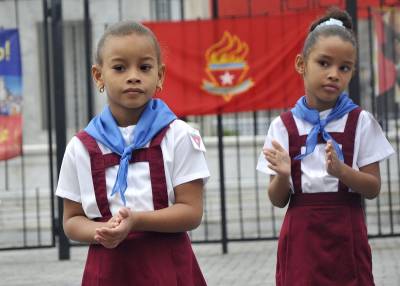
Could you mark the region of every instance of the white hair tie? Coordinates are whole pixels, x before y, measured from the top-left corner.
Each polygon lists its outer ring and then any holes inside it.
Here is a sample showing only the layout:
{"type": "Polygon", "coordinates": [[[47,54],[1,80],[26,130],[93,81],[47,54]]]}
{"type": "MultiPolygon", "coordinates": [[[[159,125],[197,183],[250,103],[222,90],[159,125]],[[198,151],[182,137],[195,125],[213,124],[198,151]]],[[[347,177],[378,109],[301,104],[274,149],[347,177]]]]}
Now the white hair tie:
{"type": "Polygon", "coordinates": [[[339,26],[345,28],[345,25],[344,27],[343,22],[339,20],[334,18],[331,18],[317,25],[314,30],[315,30],[322,27],[326,26],[330,26],[334,25],[339,26]]]}

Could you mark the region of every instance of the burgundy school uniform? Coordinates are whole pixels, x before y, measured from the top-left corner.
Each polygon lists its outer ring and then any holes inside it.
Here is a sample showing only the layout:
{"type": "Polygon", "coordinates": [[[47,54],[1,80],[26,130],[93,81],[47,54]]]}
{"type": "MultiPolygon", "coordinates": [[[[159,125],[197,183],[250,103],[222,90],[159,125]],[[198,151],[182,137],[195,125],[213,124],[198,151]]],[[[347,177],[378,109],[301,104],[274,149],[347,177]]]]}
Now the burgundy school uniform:
{"type": "MultiPolygon", "coordinates": [[[[338,184],[338,192],[303,193],[301,187],[301,161],[293,159],[296,155],[300,154],[300,148],[305,145],[307,135],[300,136],[295,123],[292,113],[289,111],[282,114],[281,118],[288,132],[289,138],[289,154],[291,158],[291,173],[294,189],[281,230],[279,239],[276,278],[276,286],[283,286],[367,286],[374,285],[372,273],[371,251],[368,242],[363,210],[360,195],[349,191],[348,187],[341,183],[338,184]]],[[[342,146],[344,161],[347,165],[352,166],[354,142],[358,118],[361,110],[357,108],[349,113],[345,128],[343,133],[331,132],[331,136],[342,146]]],[[[319,137],[320,144],[323,139],[319,137]]]]}
{"type": "MultiPolygon", "coordinates": [[[[186,232],[179,233],[133,232],[119,245],[113,249],[108,249],[100,245],[94,244],[90,245],[82,282],[82,286],[157,286],[202,286],[206,284],[192,249],[189,237],[186,232]]],[[[90,135],[82,131],[76,135],[88,150],[91,162],[92,175],[97,204],[102,216],[97,220],[106,221],[111,218],[111,214],[107,198],[105,175],[106,168],[119,164],[119,156],[112,153],[103,155],[96,142],[90,135]]],[[[149,147],[134,151],[131,163],[149,161],[154,210],[168,207],[168,201],[162,152],[160,144],[168,128],[168,126],[152,139],[149,147]]]]}

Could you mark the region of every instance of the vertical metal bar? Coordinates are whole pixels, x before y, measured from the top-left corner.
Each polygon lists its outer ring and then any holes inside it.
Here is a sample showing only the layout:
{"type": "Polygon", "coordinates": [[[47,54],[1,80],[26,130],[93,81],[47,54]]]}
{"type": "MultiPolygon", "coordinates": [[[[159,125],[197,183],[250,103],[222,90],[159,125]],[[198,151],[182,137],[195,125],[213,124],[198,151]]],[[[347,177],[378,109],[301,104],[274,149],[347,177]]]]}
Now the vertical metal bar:
{"type": "Polygon", "coordinates": [[[204,124],[205,119],[204,121],[204,116],[200,116],[200,128],[203,132],[205,128],[205,122],[204,124]]]}
{"type": "MultiPolygon", "coordinates": [[[[59,174],[66,145],[66,124],[65,120],[66,116],[65,107],[65,95],[64,80],[63,37],[62,5],[62,0],[52,0],[51,3],[52,42],[53,68],[52,72],[53,74],[54,90],[58,91],[54,94],[55,102],[55,121],[56,125],[57,163],[57,174],[59,174]]],[[[70,258],[70,248],[69,241],[65,235],[62,224],[63,212],[63,200],[58,197],[58,222],[59,248],[59,260],[65,260],[70,258]]]]}
{"type": "MultiPolygon", "coordinates": [[[[373,115],[376,116],[375,99],[376,98],[375,91],[375,80],[374,59],[373,39],[372,22],[372,13],[371,8],[372,7],[368,6],[368,26],[369,42],[369,46],[370,68],[370,86],[371,92],[370,96],[371,106],[371,110],[373,115]]],[[[365,217],[366,223],[368,218],[366,214],[367,214],[367,206],[365,203],[365,198],[361,201],[365,211],[365,217]]]]}
{"type": "Polygon", "coordinates": [[[47,118],[48,142],[48,149],[49,169],[50,189],[51,221],[52,243],[53,247],[55,244],[55,215],[54,192],[54,175],[53,152],[53,143],[52,134],[53,130],[52,121],[52,102],[50,82],[50,70],[49,39],[48,22],[49,12],[48,7],[47,0],[42,0],[43,10],[43,37],[44,57],[45,79],[45,90],[47,102],[46,106],[47,118]]]}
{"type": "Polygon", "coordinates": [[[166,19],[170,19],[172,18],[172,14],[171,10],[172,12],[171,5],[171,0],[167,0],[167,8],[168,18],[166,19]]]}
{"type": "Polygon", "coordinates": [[[156,4],[155,1],[157,0],[149,0],[149,4],[150,16],[151,20],[157,20],[156,4]]]}
{"type": "MultiPolygon", "coordinates": [[[[352,99],[356,104],[360,104],[359,85],[360,81],[359,74],[360,73],[356,72],[353,77],[349,85],[349,94],[352,99]]],[[[357,37],[358,33],[358,28],[357,7],[357,0],[346,0],[346,9],[352,18],[353,22],[353,26],[356,37],[357,37]]],[[[359,65],[357,61],[356,66],[356,68],[355,66],[357,72],[359,69],[359,65]]],[[[358,52],[357,50],[357,54],[359,54],[358,52]]]]}
{"type": "Polygon", "coordinates": [[[72,61],[73,69],[75,72],[73,74],[73,93],[72,97],[74,110],[74,128],[76,132],[78,132],[80,127],[79,116],[79,99],[80,97],[78,93],[78,78],[77,57],[77,47],[78,43],[76,34],[76,26],[72,24],[72,41],[73,45],[72,52],[72,61]]]}
{"type": "Polygon", "coordinates": [[[207,192],[204,192],[204,218],[203,222],[204,228],[204,240],[207,241],[209,240],[209,233],[208,216],[207,198],[207,192]]]}
{"type": "Polygon", "coordinates": [[[241,237],[243,240],[244,236],[244,230],[243,209],[243,204],[242,200],[243,200],[242,192],[241,175],[241,171],[240,144],[239,139],[240,133],[238,123],[238,114],[237,111],[234,115],[235,121],[235,125],[236,133],[235,138],[236,136],[236,152],[237,170],[238,190],[238,201],[239,215],[240,231],[241,237]]]}
{"type": "Polygon", "coordinates": [[[272,233],[274,238],[277,238],[277,232],[276,221],[275,208],[272,204],[271,206],[271,215],[272,221],[271,219],[272,229],[272,233]]]}
{"type": "Polygon", "coordinates": [[[371,105],[372,113],[375,117],[376,116],[375,103],[375,97],[376,99],[375,90],[375,79],[374,60],[374,56],[373,47],[374,43],[373,42],[372,21],[372,13],[370,5],[368,8],[368,24],[369,42],[369,46],[370,66],[370,78],[371,98],[371,105]]]}
{"type": "Polygon", "coordinates": [[[5,190],[8,191],[10,187],[9,184],[9,179],[8,164],[8,160],[6,160],[4,161],[5,171],[5,190]]]}
{"type": "MultiPolygon", "coordinates": [[[[5,164],[5,188],[6,192],[10,188],[9,181],[8,162],[8,160],[7,158],[4,162],[5,164]]],[[[14,0],[14,4],[15,18],[15,23],[16,27],[19,27],[19,18],[18,1],[16,0],[14,0]]],[[[0,29],[3,29],[2,26],[0,29]]]]}
{"type": "MultiPolygon", "coordinates": [[[[275,208],[271,203],[271,219],[272,217],[271,223],[271,227],[273,231],[273,237],[277,237],[276,217],[275,212],[275,208]]],[[[267,112],[268,122],[271,122],[272,114],[271,110],[269,109],[267,112]]]]}
{"type": "Polygon", "coordinates": [[[15,12],[15,17],[16,27],[19,27],[19,17],[18,4],[18,0],[14,0],[15,12]]]}
{"type": "MultiPolygon", "coordinates": [[[[387,173],[387,177],[389,201],[389,213],[390,229],[390,233],[394,235],[393,214],[393,202],[392,200],[391,171],[389,158],[387,161],[386,159],[387,173]]],[[[392,45],[390,49],[391,53],[391,59],[393,63],[396,63],[395,58],[395,43],[394,30],[393,33],[388,34],[392,37],[387,43],[392,45]]],[[[393,9],[389,12],[393,15],[388,19],[391,19],[389,25],[393,28],[395,24],[394,21],[394,11],[393,9]]],[[[388,126],[387,130],[386,131],[386,135],[388,135],[389,127],[389,118],[387,118],[388,126]]],[[[393,100],[395,96],[395,87],[396,83],[395,82],[393,89],[393,100]]],[[[390,112],[393,114],[394,110],[393,111],[393,107],[390,112]]],[[[397,106],[397,103],[394,103],[394,106],[397,106]]],[[[390,94],[389,92],[388,95],[390,94]]],[[[388,114],[388,109],[387,112],[388,114]]]]}
{"type": "MultiPolygon", "coordinates": [[[[255,175],[255,190],[256,202],[255,200],[256,206],[256,211],[257,231],[257,236],[260,237],[261,235],[261,226],[260,211],[259,194],[258,173],[256,170],[255,175]]],[[[256,166],[258,161],[258,155],[257,148],[258,148],[257,144],[258,124],[257,111],[254,111],[253,114],[253,144],[254,156],[253,154],[254,160],[254,166],[256,166]]]]}
{"type": "Polygon", "coordinates": [[[122,13],[122,0],[118,0],[118,20],[121,21],[123,16],[122,15],[123,11],[122,13]]]}
{"type": "MultiPolygon", "coordinates": [[[[3,175],[4,173],[4,180],[2,180],[4,183],[4,187],[2,183],[2,187],[1,185],[2,188],[3,186],[6,191],[5,184],[7,179],[6,176],[5,169],[3,175]]],[[[5,165],[5,161],[3,161],[4,163],[4,167],[5,165]]]]}
{"type": "MultiPolygon", "coordinates": [[[[24,152],[22,147],[21,149],[21,157],[20,155],[21,161],[21,178],[22,202],[22,207],[23,227],[23,236],[24,246],[27,246],[27,232],[26,219],[27,221],[26,214],[26,193],[25,174],[25,169],[24,152]]],[[[23,139],[21,143],[23,147],[23,139]]]]}
{"type": "MultiPolygon", "coordinates": [[[[371,7],[368,7],[369,19],[368,27],[369,29],[370,37],[370,60],[371,58],[370,66],[371,76],[370,80],[371,90],[371,96],[372,112],[376,117],[378,113],[378,108],[375,108],[376,97],[375,90],[375,77],[374,62],[373,43],[372,20],[372,16],[371,7]]],[[[381,221],[381,220],[380,197],[378,196],[376,200],[378,227],[378,234],[380,235],[382,234],[381,221]]]]}
{"type": "MultiPolygon", "coordinates": [[[[222,116],[219,112],[217,115],[217,124],[218,146],[219,167],[220,185],[220,196],[221,218],[221,231],[222,249],[224,255],[228,252],[227,225],[226,214],[225,189],[225,184],[224,161],[223,137],[223,121],[222,116]]],[[[217,19],[219,14],[218,7],[218,0],[212,0],[212,5],[213,19],[217,19]]]]}
{"type": "Polygon", "coordinates": [[[156,19],[154,20],[160,20],[160,9],[161,11],[160,6],[161,5],[159,1],[160,0],[153,0],[153,1],[155,8],[156,19]]]}
{"type": "Polygon", "coordinates": [[[87,103],[87,122],[93,117],[93,98],[92,81],[91,72],[92,50],[92,46],[91,41],[92,39],[91,34],[90,11],[89,0],[84,0],[84,43],[86,54],[85,63],[86,61],[86,84],[87,100],[86,105],[87,103]]]}
{"type": "MultiPolygon", "coordinates": [[[[22,217],[23,241],[23,245],[27,247],[27,237],[26,216],[26,195],[25,174],[25,164],[24,160],[23,143],[23,135],[21,135],[21,156],[20,154],[21,162],[21,181],[22,203],[22,217]]],[[[19,16],[18,1],[16,0],[14,1],[15,11],[15,17],[16,27],[19,27],[19,16]]],[[[8,169],[7,172],[8,174],[8,169]]]]}
{"type": "MultiPolygon", "coordinates": [[[[396,152],[397,173],[397,177],[400,178],[400,157],[399,150],[400,152],[399,132],[399,127],[400,129],[399,122],[399,104],[395,102],[394,106],[395,110],[395,116],[394,114],[395,122],[395,130],[396,152]]],[[[394,41],[393,45],[394,57],[394,61],[392,62],[396,63],[400,60],[399,57],[395,51],[396,44],[394,41]]],[[[398,190],[399,194],[398,196],[399,198],[399,205],[400,203],[400,187],[398,190]]],[[[394,90],[395,94],[394,95],[396,99],[396,94],[397,90],[395,87],[394,90]]],[[[396,10],[394,10],[393,13],[396,13],[396,10]]],[[[394,27],[394,26],[395,25],[391,26],[394,27]]],[[[396,36],[397,35],[393,36],[396,37],[396,36]]],[[[397,84],[396,82],[395,85],[397,84]]]]}
{"type": "Polygon", "coordinates": [[[391,175],[390,162],[388,158],[386,161],[387,176],[388,192],[389,214],[390,232],[390,234],[394,234],[393,214],[393,207],[392,194],[391,179],[391,175]]]}
{"type": "Polygon", "coordinates": [[[182,21],[185,19],[185,11],[184,0],[180,0],[180,17],[182,21]]]}
{"type": "Polygon", "coordinates": [[[40,195],[39,188],[37,187],[35,188],[36,206],[36,210],[37,228],[37,238],[38,244],[40,247],[41,243],[41,224],[40,207],[40,195]]]}
{"type": "MultiPolygon", "coordinates": [[[[397,177],[400,178],[400,157],[399,152],[400,148],[399,135],[399,127],[400,129],[399,122],[399,108],[398,104],[395,104],[395,129],[396,135],[395,133],[396,139],[396,151],[397,171],[398,174],[397,177]]],[[[400,204],[400,188],[398,189],[399,195],[399,206],[400,204]]]]}
{"type": "Polygon", "coordinates": [[[218,147],[219,168],[220,184],[220,194],[221,216],[221,226],[222,242],[222,246],[223,254],[226,254],[228,251],[227,243],[228,245],[227,228],[226,210],[225,193],[225,181],[224,162],[224,158],[223,135],[223,122],[222,115],[218,113],[217,118],[217,125],[218,147]]]}
{"type": "MultiPolygon", "coordinates": [[[[254,172],[254,184],[255,206],[255,216],[256,216],[255,220],[257,232],[257,238],[261,238],[261,229],[260,206],[260,202],[259,191],[260,191],[258,179],[259,180],[257,169],[254,172]]],[[[257,164],[258,160],[258,154],[259,154],[257,142],[258,128],[258,115],[257,111],[253,111],[252,113],[253,125],[253,156],[254,162],[253,164],[254,168],[257,164]]],[[[248,27],[250,28],[249,32],[252,38],[253,38],[255,33],[254,33],[252,24],[248,27]]],[[[252,16],[253,11],[251,6],[249,12],[249,16],[252,16]]]]}
{"type": "Polygon", "coordinates": [[[378,235],[381,235],[382,233],[382,229],[381,216],[380,201],[380,197],[379,195],[376,199],[377,210],[378,230],[378,235]]]}
{"type": "MultiPolygon", "coordinates": [[[[383,96],[383,101],[384,99],[383,106],[384,127],[384,131],[387,138],[388,133],[389,125],[388,127],[389,121],[389,116],[388,118],[389,108],[389,97],[391,94],[391,92],[389,88],[388,90],[384,92],[381,96],[383,96]]],[[[391,200],[391,191],[390,180],[388,176],[389,173],[390,175],[390,168],[388,164],[388,160],[386,160],[386,166],[387,174],[388,192],[388,198],[390,202],[391,200]]],[[[387,76],[386,69],[383,69],[383,79],[384,85],[386,88],[387,84],[387,76]]],[[[387,45],[389,45],[389,41],[386,41],[383,50],[387,50],[387,45]]],[[[385,36],[389,36],[386,33],[384,26],[382,26],[382,33],[385,33],[385,36]]]]}

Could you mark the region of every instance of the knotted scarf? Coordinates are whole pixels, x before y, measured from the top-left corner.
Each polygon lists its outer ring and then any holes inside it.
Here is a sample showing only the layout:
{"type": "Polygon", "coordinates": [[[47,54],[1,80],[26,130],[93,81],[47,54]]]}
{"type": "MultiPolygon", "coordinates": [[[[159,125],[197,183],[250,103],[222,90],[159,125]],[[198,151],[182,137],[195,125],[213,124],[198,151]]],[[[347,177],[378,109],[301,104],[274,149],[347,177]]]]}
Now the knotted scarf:
{"type": "Polygon", "coordinates": [[[333,139],[329,133],[325,131],[325,126],[330,122],[334,120],[338,119],[342,117],[354,109],[358,107],[344,92],[339,97],[334,107],[325,119],[320,119],[319,112],[318,110],[308,107],[306,101],[306,97],[304,96],[300,98],[297,102],[295,106],[291,111],[295,116],[312,124],[313,128],[308,135],[306,141],[306,150],[304,154],[297,155],[294,159],[298,160],[302,159],[308,155],[313,152],[317,144],[318,138],[318,134],[321,133],[324,140],[326,141],[331,140],[335,149],[337,155],[340,160],[343,161],[343,154],[337,142],[333,139]]]}
{"type": "Polygon", "coordinates": [[[132,152],[137,149],[143,148],[157,133],[176,119],[175,115],[161,99],[153,99],[148,102],[139,119],[136,126],[133,131],[133,141],[130,145],[126,146],[125,142],[116,122],[110,110],[109,106],[106,106],[101,113],[93,118],[85,129],[86,132],[108,148],[113,152],[121,156],[119,167],[115,184],[114,184],[111,195],[119,192],[124,205],[126,206],[125,192],[127,187],[127,174],[130,160],[132,156],[132,152]]]}

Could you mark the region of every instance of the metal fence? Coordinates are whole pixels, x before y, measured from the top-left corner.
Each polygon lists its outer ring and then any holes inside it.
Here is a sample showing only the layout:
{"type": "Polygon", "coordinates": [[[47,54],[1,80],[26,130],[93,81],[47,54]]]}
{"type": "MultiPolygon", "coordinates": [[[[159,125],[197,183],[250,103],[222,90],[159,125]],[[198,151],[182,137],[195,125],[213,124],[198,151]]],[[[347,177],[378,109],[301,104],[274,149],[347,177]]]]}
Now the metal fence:
{"type": "MultiPolygon", "coordinates": [[[[10,11],[15,11],[15,23],[8,24],[20,27],[21,37],[28,37],[22,49],[29,45],[29,24],[21,25],[22,3],[32,5],[32,9],[41,11],[36,19],[37,45],[39,51],[35,57],[40,68],[36,80],[39,84],[38,92],[44,94],[37,103],[43,116],[39,124],[41,144],[26,142],[22,156],[12,160],[0,162],[0,250],[41,247],[55,247],[56,238],[64,245],[70,243],[59,230],[61,214],[60,201],[54,198],[56,173],[59,168],[66,141],[78,130],[83,127],[94,112],[96,104],[101,104],[101,100],[96,99],[89,71],[92,46],[107,24],[95,22],[89,15],[99,4],[94,1],[80,1],[82,16],[67,21],[61,18],[61,1],[52,1],[53,6],[49,7],[47,1],[21,1],[0,1],[0,5],[8,5],[10,11]],[[64,74],[60,66],[69,71],[64,74]]],[[[261,240],[276,239],[286,210],[272,207],[267,197],[268,177],[257,173],[255,168],[270,121],[283,110],[267,110],[263,111],[207,116],[191,116],[186,119],[199,128],[207,148],[207,159],[212,176],[208,183],[204,198],[204,213],[202,225],[190,233],[193,243],[222,243],[223,251],[227,251],[227,243],[231,241],[261,240]]],[[[394,89],[379,96],[375,95],[373,37],[373,24],[371,19],[359,21],[360,105],[374,114],[381,124],[397,153],[381,165],[382,187],[381,194],[377,199],[365,201],[366,215],[370,237],[400,236],[399,137],[398,90],[394,89]]],[[[165,1],[157,7],[158,1],[149,1],[149,7],[154,18],[183,17],[183,1],[165,1]],[[172,6],[180,8],[174,10],[172,6]]],[[[117,20],[124,19],[122,1],[117,1],[117,20]]],[[[394,32],[386,45],[396,45],[397,36],[394,32]]],[[[68,258],[68,248],[60,250],[60,257],[68,258]]],[[[25,111],[33,108],[28,98],[25,111]]],[[[393,53],[393,63],[399,58],[393,53]]],[[[37,138],[38,134],[26,133],[37,138]]]]}

